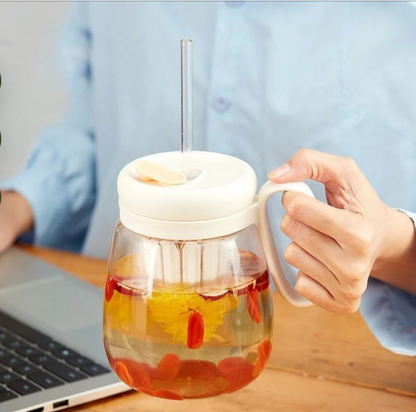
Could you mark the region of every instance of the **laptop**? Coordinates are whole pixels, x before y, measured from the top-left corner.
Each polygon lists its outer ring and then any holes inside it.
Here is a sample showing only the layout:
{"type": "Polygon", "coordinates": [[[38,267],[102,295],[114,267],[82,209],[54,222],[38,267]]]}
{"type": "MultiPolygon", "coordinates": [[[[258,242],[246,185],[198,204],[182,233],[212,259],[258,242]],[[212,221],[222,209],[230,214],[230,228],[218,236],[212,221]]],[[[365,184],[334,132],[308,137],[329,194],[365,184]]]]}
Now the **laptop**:
{"type": "Polygon", "coordinates": [[[47,412],[59,410],[130,390],[109,368],[103,345],[102,334],[102,291],[56,268],[36,259],[16,248],[12,248],[0,257],[0,412],[47,412]]]}

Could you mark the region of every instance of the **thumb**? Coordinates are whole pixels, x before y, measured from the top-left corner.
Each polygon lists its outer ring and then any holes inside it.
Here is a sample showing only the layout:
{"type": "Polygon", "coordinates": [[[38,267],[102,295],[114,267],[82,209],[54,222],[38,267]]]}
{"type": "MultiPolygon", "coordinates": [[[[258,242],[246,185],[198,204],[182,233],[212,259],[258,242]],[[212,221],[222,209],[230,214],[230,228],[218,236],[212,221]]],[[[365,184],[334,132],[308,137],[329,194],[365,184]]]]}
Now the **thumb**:
{"type": "Polygon", "coordinates": [[[308,149],[300,149],[295,154],[288,162],[275,169],[268,174],[269,180],[276,183],[283,183],[297,181],[302,181],[310,179],[322,183],[326,186],[338,185],[341,183],[345,183],[349,176],[357,167],[352,159],[346,158],[308,149]]]}

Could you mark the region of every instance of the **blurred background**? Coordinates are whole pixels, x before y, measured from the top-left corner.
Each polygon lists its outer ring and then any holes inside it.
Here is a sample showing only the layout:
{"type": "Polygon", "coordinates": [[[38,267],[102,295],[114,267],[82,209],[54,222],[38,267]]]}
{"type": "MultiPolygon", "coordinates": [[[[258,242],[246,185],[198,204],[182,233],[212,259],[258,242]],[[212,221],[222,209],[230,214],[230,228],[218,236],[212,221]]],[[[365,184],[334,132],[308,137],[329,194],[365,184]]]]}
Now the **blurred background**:
{"type": "Polygon", "coordinates": [[[2,85],[0,91],[0,131],[2,135],[2,144],[0,150],[0,181],[13,175],[24,166],[33,144],[44,128],[58,121],[65,107],[66,100],[64,80],[60,74],[57,59],[57,42],[60,28],[69,4],[65,2],[0,2],[0,71],[2,78],[2,85]]]}

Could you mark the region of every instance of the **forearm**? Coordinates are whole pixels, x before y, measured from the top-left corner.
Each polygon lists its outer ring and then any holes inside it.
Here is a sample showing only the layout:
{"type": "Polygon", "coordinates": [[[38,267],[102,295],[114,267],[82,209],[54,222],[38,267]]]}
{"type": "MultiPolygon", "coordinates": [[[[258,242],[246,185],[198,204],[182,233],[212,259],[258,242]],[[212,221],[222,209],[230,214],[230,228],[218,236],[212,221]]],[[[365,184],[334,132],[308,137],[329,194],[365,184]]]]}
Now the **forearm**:
{"type": "Polygon", "coordinates": [[[21,195],[15,192],[9,191],[2,191],[2,200],[0,206],[0,254],[12,245],[18,236],[31,229],[33,225],[33,214],[30,206],[26,199],[21,195]]]}
{"type": "Polygon", "coordinates": [[[14,231],[16,237],[27,231],[33,228],[33,214],[30,205],[24,197],[18,193],[11,191],[2,192],[1,214],[8,222],[10,226],[14,231]]]}
{"type": "Polygon", "coordinates": [[[413,221],[405,214],[399,211],[389,208],[388,213],[389,219],[386,223],[387,227],[386,237],[378,258],[375,262],[371,274],[371,276],[386,283],[412,293],[416,294],[416,233],[413,221]]]}

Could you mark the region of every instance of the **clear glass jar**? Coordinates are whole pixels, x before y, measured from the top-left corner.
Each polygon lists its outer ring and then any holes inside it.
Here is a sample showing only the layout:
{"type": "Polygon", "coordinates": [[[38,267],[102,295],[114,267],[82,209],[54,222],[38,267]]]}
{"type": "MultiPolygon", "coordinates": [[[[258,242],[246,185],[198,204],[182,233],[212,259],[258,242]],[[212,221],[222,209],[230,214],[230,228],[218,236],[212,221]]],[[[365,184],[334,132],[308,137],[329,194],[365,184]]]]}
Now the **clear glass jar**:
{"type": "Polygon", "coordinates": [[[209,397],[236,391],[253,381],[263,370],[271,351],[272,319],[272,301],[269,275],[256,224],[228,236],[206,240],[174,241],[146,237],[132,231],[119,223],[115,230],[108,262],[108,275],[105,289],[104,310],[104,342],[108,358],[114,371],[126,384],[139,391],[158,397],[172,399],[192,399],[209,397]]]}

